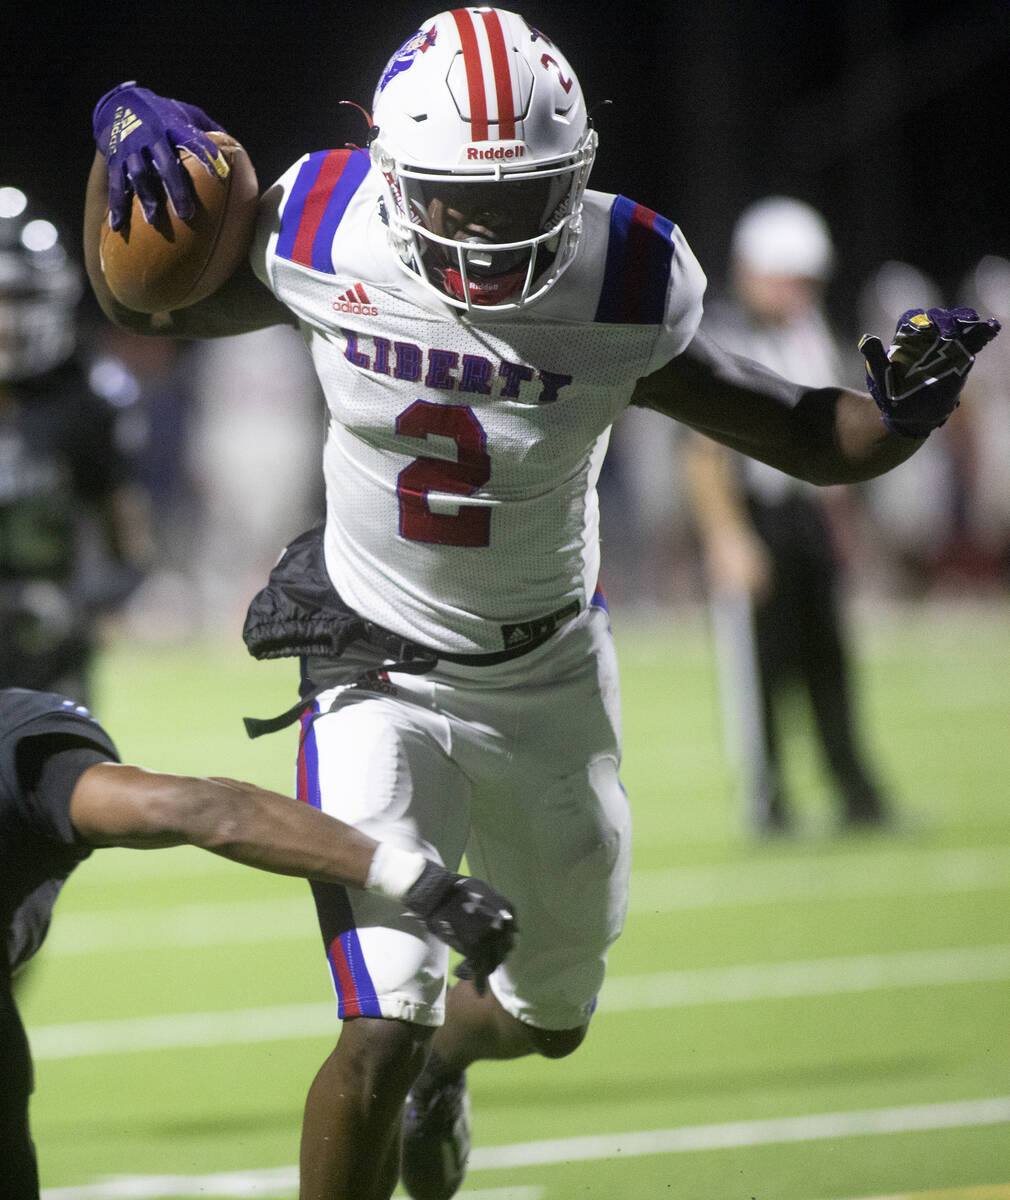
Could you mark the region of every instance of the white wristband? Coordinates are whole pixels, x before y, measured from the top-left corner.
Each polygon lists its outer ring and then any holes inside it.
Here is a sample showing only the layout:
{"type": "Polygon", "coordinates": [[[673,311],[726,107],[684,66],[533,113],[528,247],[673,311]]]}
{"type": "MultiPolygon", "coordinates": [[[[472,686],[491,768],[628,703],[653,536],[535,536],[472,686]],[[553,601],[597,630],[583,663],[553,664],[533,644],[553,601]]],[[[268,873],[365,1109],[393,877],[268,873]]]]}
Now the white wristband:
{"type": "Polygon", "coordinates": [[[373,855],[365,885],[365,889],[391,899],[400,900],[420,877],[427,863],[425,856],[418,852],[407,851],[380,841],[373,855]]]}

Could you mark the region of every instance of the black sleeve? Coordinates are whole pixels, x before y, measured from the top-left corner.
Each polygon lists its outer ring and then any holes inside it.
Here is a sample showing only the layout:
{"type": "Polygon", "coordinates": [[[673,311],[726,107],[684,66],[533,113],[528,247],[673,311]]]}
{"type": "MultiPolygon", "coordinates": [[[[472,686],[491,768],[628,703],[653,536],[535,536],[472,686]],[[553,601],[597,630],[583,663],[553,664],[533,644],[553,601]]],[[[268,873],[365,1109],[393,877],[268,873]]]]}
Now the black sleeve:
{"type": "MultiPolygon", "coordinates": [[[[66,804],[73,786],[85,766],[80,767],[69,786],[52,795],[44,785],[43,767],[50,756],[61,751],[88,747],[92,755],[86,765],[103,760],[120,760],[115,744],[104,729],[83,706],[61,695],[20,688],[0,689],[0,822],[13,830],[11,836],[17,842],[24,833],[49,842],[77,845],[71,826],[66,804]],[[54,828],[53,815],[58,818],[54,828]]],[[[53,764],[52,770],[58,774],[59,764],[53,764]]]]}
{"type": "Polygon", "coordinates": [[[81,775],[91,766],[110,760],[110,756],[93,742],[74,734],[57,733],[26,737],[19,744],[17,754],[17,771],[23,794],[31,810],[40,815],[59,832],[61,840],[69,843],[77,839],[70,817],[70,798],[81,775]]]}

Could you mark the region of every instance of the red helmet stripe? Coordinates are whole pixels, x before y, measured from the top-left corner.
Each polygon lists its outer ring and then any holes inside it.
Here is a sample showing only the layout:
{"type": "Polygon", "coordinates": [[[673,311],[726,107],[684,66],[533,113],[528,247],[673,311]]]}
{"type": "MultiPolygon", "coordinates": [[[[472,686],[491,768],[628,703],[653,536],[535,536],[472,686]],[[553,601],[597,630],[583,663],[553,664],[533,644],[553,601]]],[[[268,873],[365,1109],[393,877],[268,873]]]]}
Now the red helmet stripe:
{"type": "Polygon", "coordinates": [[[471,15],[465,8],[451,11],[459,34],[464,59],[470,104],[471,136],[473,141],[489,140],[487,103],[479,47],[475,30],[471,15]]]}
{"type": "Polygon", "coordinates": [[[515,125],[515,106],[508,54],[500,19],[497,11],[489,10],[481,13],[488,37],[494,74],[498,116],[498,139],[514,139],[516,134],[515,125]]]}

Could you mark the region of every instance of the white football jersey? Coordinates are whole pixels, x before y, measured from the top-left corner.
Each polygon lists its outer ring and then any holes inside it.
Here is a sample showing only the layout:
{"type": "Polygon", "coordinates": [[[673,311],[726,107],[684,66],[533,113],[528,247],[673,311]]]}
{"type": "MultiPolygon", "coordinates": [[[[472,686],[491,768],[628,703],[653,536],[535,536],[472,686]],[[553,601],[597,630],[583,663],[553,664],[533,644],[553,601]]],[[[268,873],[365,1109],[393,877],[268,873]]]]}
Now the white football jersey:
{"type": "Polygon", "coordinates": [[[261,223],[251,260],[258,276],[298,318],[331,413],[324,454],[327,507],[325,546],[328,571],[341,597],[366,617],[435,649],[465,654],[500,652],[553,614],[585,608],[593,596],[600,562],[596,484],[613,420],[628,404],[637,380],[684,350],[700,323],[705,277],[676,225],[622,197],[586,192],[583,233],[573,265],[541,300],[512,314],[468,314],[441,303],[402,269],[388,243],[380,203],[380,182],[363,151],[335,150],[306,155],[271,189],[277,204],[261,223]]]}

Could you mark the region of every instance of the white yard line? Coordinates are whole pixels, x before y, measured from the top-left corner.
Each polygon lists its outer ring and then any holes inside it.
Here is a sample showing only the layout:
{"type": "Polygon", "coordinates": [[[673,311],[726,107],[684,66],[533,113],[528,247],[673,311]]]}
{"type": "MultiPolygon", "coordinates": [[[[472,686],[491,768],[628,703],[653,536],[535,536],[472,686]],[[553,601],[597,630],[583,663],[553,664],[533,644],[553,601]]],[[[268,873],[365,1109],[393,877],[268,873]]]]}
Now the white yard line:
{"type": "Polygon", "coordinates": [[[892,1134],[980,1126],[1010,1122],[1010,1096],[989,1099],[766,1119],[618,1134],[607,1134],[545,1140],[508,1146],[475,1148],[470,1159],[471,1169],[501,1169],[577,1161],[747,1147],[871,1135],[892,1134]]]}
{"type": "Polygon", "coordinates": [[[37,1061],[122,1053],[254,1043],[336,1035],[339,1029],[335,1003],[318,1002],[244,1009],[170,1014],[155,1016],[78,1022],[28,1027],[33,1059],[37,1061]]]}
{"type": "MultiPolygon", "coordinates": [[[[636,871],[632,880],[630,911],[637,916],[684,911],[906,895],[972,893],[1010,887],[1010,845],[981,848],[923,851],[890,849],[886,854],[858,853],[795,859],[764,858],[747,862],[636,871]]],[[[44,951],[50,957],[149,950],[160,953],[170,946],[245,944],[294,939],[317,940],[314,911],[308,889],[280,898],[131,908],[127,910],[58,913],[44,951]]]]}
{"type": "Polygon", "coordinates": [[[1010,1183],[1001,1185],[981,1185],[923,1190],[919,1189],[912,1192],[864,1197],[860,1200],[1007,1200],[1010,1195],[1010,1183]]]}
{"type": "Polygon", "coordinates": [[[289,1167],[228,1172],[203,1175],[111,1176],[83,1186],[48,1188],[42,1191],[43,1200],[163,1200],[167,1197],[190,1196],[255,1198],[259,1200],[294,1197],[298,1188],[298,1168],[289,1167]]]}
{"type": "MultiPolygon", "coordinates": [[[[740,1003],[766,999],[784,999],[914,987],[983,983],[1010,980],[1010,943],[990,946],[911,951],[872,955],[738,965],[611,978],[601,994],[598,1018],[611,1013],[711,1004],[740,1003]]],[[[327,1002],[42,1025],[28,1028],[36,1060],[68,1059],[86,1056],[330,1036],[338,1031],[334,1004],[327,1002]]]]}
{"type": "Polygon", "coordinates": [[[965,893],[1010,887],[1010,844],[987,847],[922,851],[890,848],[886,853],[813,854],[808,858],[764,858],[711,866],[672,867],[636,872],[633,877],[630,909],[635,913],[730,908],[795,902],[806,903],[822,900],[840,900],[922,894],[965,893]]]}
{"type": "MultiPolygon", "coordinates": [[[[42,1200],[163,1200],[170,1197],[202,1197],[206,1200],[293,1200],[298,1190],[298,1169],[292,1167],[226,1172],[200,1176],[179,1175],[137,1176],[115,1176],[82,1186],[49,1188],[42,1190],[42,1200]]],[[[542,1200],[545,1188],[537,1186],[525,1186],[475,1190],[465,1189],[458,1194],[458,1200],[542,1200]]]]}
{"type": "Polygon", "coordinates": [[[271,899],[243,900],[150,907],[142,906],[129,910],[57,913],[43,951],[47,957],[92,956],[99,953],[150,951],[160,953],[167,947],[192,947],[260,943],[276,941],[310,940],[317,945],[319,940],[314,907],[309,891],[306,887],[303,894],[271,899]]]}
{"type": "Polygon", "coordinates": [[[1010,944],[975,947],[965,947],[730,966],[616,977],[606,983],[600,997],[600,1013],[721,1003],[746,1002],[765,999],[786,999],[900,988],[1000,981],[1010,978],[1010,944]]]}
{"type": "MultiPolygon", "coordinates": [[[[572,1162],[742,1148],[863,1136],[889,1135],[1010,1123],[1010,1096],[856,1111],[837,1112],[614,1134],[604,1133],[473,1149],[470,1160],[471,1171],[543,1167],[572,1162]]],[[[237,1197],[289,1197],[298,1183],[295,1167],[194,1176],[120,1177],[79,1187],[45,1189],[42,1200],[158,1200],[172,1196],[237,1197]]],[[[460,1192],[460,1200],[539,1200],[546,1188],[537,1186],[460,1192]]]]}

